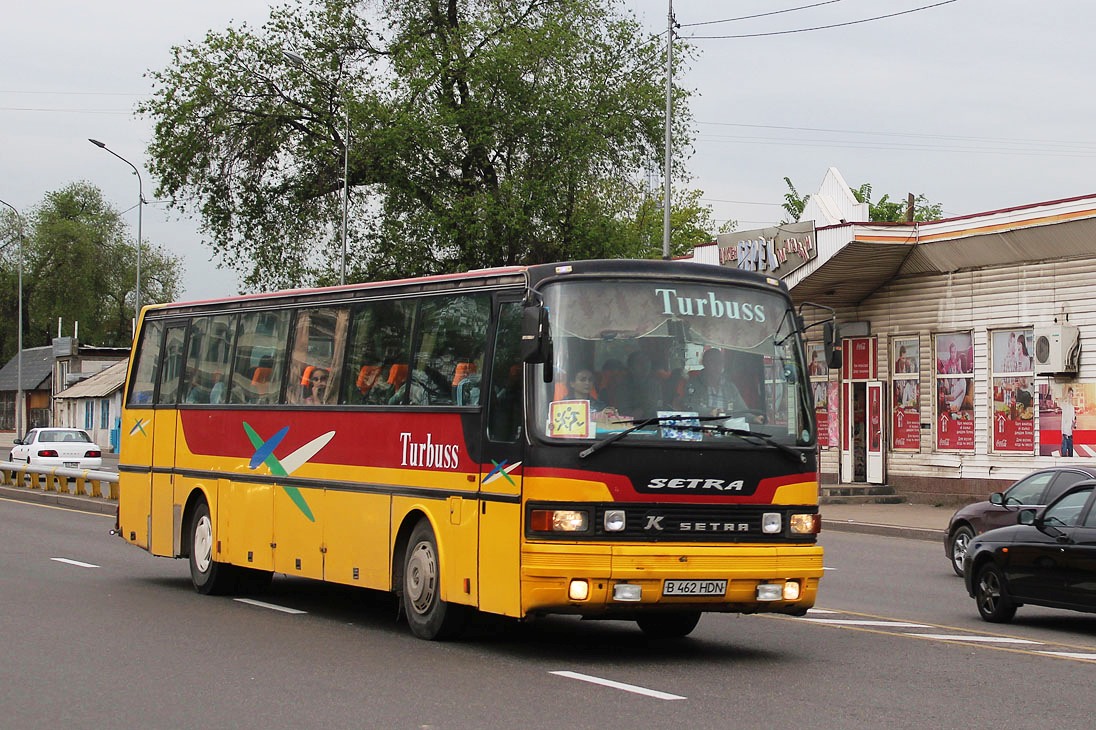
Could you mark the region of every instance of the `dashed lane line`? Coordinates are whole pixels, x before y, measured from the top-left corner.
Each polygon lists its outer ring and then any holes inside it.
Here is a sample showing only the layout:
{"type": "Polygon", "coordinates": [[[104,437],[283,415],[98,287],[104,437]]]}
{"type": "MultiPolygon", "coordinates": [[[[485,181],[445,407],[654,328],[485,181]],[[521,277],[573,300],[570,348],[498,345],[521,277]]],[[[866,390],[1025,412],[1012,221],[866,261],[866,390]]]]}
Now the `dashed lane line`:
{"type": "Polygon", "coordinates": [[[291,608],[247,598],[235,598],[234,600],[241,603],[284,613],[296,615],[307,614],[307,611],[291,608]]]}
{"type": "Polygon", "coordinates": [[[52,557],[51,560],[61,563],[85,568],[98,568],[101,566],[71,559],[58,557],[52,557]]]}
{"type": "Polygon", "coordinates": [[[552,671],[551,674],[558,676],[577,680],[650,697],[663,700],[684,700],[686,697],[607,679],[570,671],[552,671]]]}

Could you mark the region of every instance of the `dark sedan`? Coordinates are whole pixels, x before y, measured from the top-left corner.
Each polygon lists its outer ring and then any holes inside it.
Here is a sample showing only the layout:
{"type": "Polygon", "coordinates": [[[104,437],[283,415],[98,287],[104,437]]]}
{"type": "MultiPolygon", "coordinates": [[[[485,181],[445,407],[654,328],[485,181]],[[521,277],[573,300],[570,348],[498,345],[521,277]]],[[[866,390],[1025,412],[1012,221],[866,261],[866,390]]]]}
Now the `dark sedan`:
{"type": "Polygon", "coordinates": [[[1016,524],[1019,511],[1023,508],[1044,506],[1060,495],[1071,486],[1084,480],[1096,479],[1096,467],[1070,465],[1037,470],[1016,482],[1003,492],[998,492],[991,495],[989,500],[968,505],[957,510],[951,518],[945,537],[945,552],[956,574],[963,576],[963,560],[969,543],[975,536],[995,528],[1016,524]]]}
{"type": "Polygon", "coordinates": [[[1072,487],[1042,510],[1024,509],[1019,512],[1019,524],[992,530],[972,539],[964,560],[964,577],[967,591],[974,600],[983,620],[1001,623],[1011,621],[1020,605],[1029,604],[1096,613],[1096,480],[1088,480],[1072,487]]]}

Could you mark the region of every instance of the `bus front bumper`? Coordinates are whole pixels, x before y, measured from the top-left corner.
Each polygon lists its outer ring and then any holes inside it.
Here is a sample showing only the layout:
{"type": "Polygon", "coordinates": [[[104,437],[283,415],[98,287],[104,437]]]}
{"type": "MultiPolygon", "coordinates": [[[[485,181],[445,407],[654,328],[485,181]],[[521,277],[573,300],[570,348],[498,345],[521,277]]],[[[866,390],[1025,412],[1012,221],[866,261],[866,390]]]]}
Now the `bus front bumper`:
{"type": "Polygon", "coordinates": [[[814,604],[823,570],[823,549],[816,545],[693,545],[621,546],[570,544],[525,544],[522,553],[523,612],[527,615],[556,613],[577,614],[591,617],[630,616],[651,611],[696,610],[711,612],[804,614],[814,604]]]}

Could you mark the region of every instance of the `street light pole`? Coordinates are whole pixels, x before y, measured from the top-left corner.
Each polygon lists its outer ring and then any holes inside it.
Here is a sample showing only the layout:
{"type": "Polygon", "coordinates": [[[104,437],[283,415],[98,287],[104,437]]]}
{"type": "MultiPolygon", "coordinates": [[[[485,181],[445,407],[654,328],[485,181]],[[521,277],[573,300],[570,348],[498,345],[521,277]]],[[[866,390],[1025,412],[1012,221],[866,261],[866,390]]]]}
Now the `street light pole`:
{"type": "MultiPolygon", "coordinates": [[[[348,102],[344,96],[343,100],[345,129],[343,143],[343,160],[341,240],[342,255],[341,253],[340,285],[346,284],[347,250],[347,226],[349,191],[348,167],[350,132],[350,110],[348,102]]],[[[329,86],[335,96],[342,96],[336,86],[325,80],[315,72],[302,56],[293,52],[282,50],[282,54],[289,62],[305,71],[314,78],[329,86]]]]}
{"type": "Polygon", "coordinates": [[[0,200],[0,202],[15,213],[18,223],[18,282],[17,345],[17,387],[15,405],[15,432],[16,438],[22,438],[23,434],[24,398],[22,375],[23,334],[23,269],[24,247],[24,229],[22,216],[16,208],[4,200],[0,200]]]}
{"type": "Polygon", "coordinates": [[[104,143],[95,139],[89,138],[91,143],[105,150],[131,167],[138,178],[139,186],[138,221],[135,294],[135,324],[139,318],[141,309],[141,260],[142,238],[142,217],[144,200],[143,191],[143,180],[137,167],[127,159],[112,150],[104,143]]]}

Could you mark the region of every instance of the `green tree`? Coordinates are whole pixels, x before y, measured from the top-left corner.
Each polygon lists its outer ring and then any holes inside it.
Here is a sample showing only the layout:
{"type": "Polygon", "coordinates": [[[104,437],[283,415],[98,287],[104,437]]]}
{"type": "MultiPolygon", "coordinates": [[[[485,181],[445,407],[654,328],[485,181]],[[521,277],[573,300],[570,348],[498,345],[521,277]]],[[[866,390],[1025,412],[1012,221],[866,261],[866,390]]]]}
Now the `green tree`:
{"type": "MultiPolygon", "coordinates": [[[[156,122],[149,153],[160,194],[199,212],[206,242],[225,264],[245,274],[244,287],[259,289],[336,280],[339,267],[343,156],[347,143],[350,203],[348,273],[353,280],[562,259],[628,255],[647,246],[633,238],[642,208],[622,193],[661,147],[664,115],[663,39],[645,36],[619,0],[389,0],[316,0],[275,9],[262,29],[232,28],[175,50],[171,65],[151,74],[157,90],[141,110],[156,122]],[[301,54],[306,65],[295,64],[283,51],[301,54]]],[[[686,91],[674,91],[675,160],[690,146],[686,91]]],[[[675,58],[687,58],[688,49],[677,43],[675,58]]]]}
{"type": "MultiPolygon", "coordinates": [[[[122,346],[130,344],[136,273],[136,247],[118,211],[105,202],[99,189],[83,181],[46,194],[42,202],[26,214],[23,285],[24,307],[24,347],[47,345],[55,334],[58,318],[69,325],[78,321],[81,341],[101,346],[122,346]]],[[[169,301],[177,297],[181,267],[180,260],[145,241],[141,251],[142,303],[169,301]]],[[[16,261],[10,245],[3,253],[1,278],[14,281],[16,261]]],[[[16,353],[16,333],[4,330],[1,343],[4,359],[16,353]]],[[[6,297],[0,305],[15,321],[17,286],[3,289],[12,293],[10,303],[6,297]]]]}
{"type": "Polygon", "coordinates": [[[810,195],[800,196],[797,190],[791,181],[789,177],[783,177],[784,181],[788,188],[788,192],[784,194],[785,202],[781,205],[791,220],[784,219],[781,223],[799,222],[807,203],[810,199],[810,195]]]}
{"type": "MultiPolygon", "coordinates": [[[[908,202],[904,200],[890,200],[886,194],[876,202],[871,202],[872,187],[871,183],[864,183],[858,188],[850,189],[858,202],[869,204],[869,219],[873,222],[903,222],[907,220],[908,202]]],[[[914,200],[914,213],[913,220],[921,222],[939,219],[942,215],[942,203],[930,203],[924,194],[918,194],[914,200]]]]}

